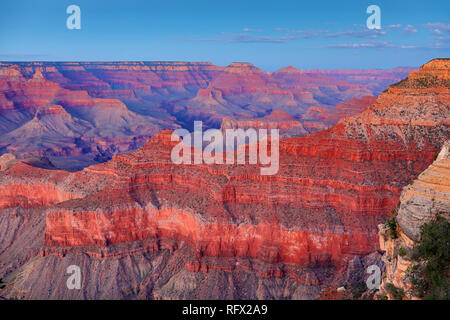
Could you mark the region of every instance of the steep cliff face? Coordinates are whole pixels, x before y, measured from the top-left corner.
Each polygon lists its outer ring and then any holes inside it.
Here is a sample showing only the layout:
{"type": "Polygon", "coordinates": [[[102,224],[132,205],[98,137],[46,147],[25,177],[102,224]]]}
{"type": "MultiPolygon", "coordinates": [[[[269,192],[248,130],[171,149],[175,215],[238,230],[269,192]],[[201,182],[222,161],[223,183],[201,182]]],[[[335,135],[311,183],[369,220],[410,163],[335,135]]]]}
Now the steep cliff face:
{"type": "Polygon", "coordinates": [[[435,221],[440,216],[450,221],[450,139],[445,144],[434,162],[409,185],[404,188],[400,198],[398,212],[390,226],[380,225],[379,239],[381,248],[385,253],[383,259],[386,264],[386,271],[381,288],[381,295],[385,295],[391,299],[418,299],[413,283],[411,271],[422,263],[412,258],[412,251],[421,241],[421,227],[425,224],[435,221]],[[399,292],[400,296],[395,293],[399,292]]]}

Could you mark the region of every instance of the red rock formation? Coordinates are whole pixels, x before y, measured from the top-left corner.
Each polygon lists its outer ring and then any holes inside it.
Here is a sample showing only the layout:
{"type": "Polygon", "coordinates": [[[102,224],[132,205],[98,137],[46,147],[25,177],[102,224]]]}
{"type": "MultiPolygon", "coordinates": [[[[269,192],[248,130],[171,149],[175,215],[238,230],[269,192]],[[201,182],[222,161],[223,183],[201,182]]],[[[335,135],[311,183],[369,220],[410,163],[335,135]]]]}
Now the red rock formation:
{"type": "Polygon", "coordinates": [[[271,262],[283,262],[304,265],[318,262],[338,265],[346,255],[367,253],[376,249],[376,224],[383,219],[396,204],[401,187],[425,167],[431,160],[434,152],[448,135],[449,98],[447,89],[438,86],[419,89],[411,85],[403,88],[392,88],[380,96],[375,104],[361,115],[343,121],[331,129],[302,138],[285,140],[280,144],[281,159],[280,170],[277,175],[265,177],[258,175],[258,167],[218,165],[176,166],[170,162],[170,150],[173,144],[166,135],[157,136],[146,147],[128,155],[117,156],[109,163],[85,170],[82,174],[103,175],[105,171],[114,178],[114,183],[105,188],[82,199],[65,202],[51,209],[47,216],[46,241],[48,245],[76,246],[81,245],[104,245],[156,237],[169,238],[189,243],[205,256],[247,256],[271,262]],[[209,193],[199,192],[197,185],[207,186],[209,193]]]}
{"type": "MultiPolygon", "coordinates": [[[[75,252],[88,253],[101,259],[167,248],[171,256],[180,259],[168,265],[179,280],[192,279],[195,287],[200,281],[194,273],[207,273],[204,279],[216,279],[215,274],[232,274],[240,284],[244,270],[256,273],[257,279],[280,277],[315,286],[326,285],[327,277],[318,272],[313,277],[306,271],[326,268],[331,273],[342,270],[354,255],[364,255],[378,249],[377,224],[383,222],[397,204],[401,189],[431,163],[435,153],[449,137],[450,99],[447,60],[436,60],[426,65],[410,78],[388,89],[362,114],[344,119],[330,129],[303,137],[280,141],[280,170],[274,176],[260,176],[260,167],[253,165],[174,165],[170,158],[171,149],[177,143],[170,140],[170,131],[154,136],[143,148],[131,153],[115,156],[111,161],[74,173],[36,169],[19,163],[0,173],[0,187],[15,186],[21,192],[18,200],[8,195],[2,206],[46,207],[45,247],[42,260],[35,263],[42,266],[55,251],[63,256],[75,252]],[[45,183],[57,192],[51,198],[38,189],[34,192],[21,186],[25,183],[39,186],[45,183]],[[297,275],[296,269],[302,270],[307,276],[297,275]],[[250,264],[241,266],[240,261],[246,261],[250,264]]],[[[166,288],[154,291],[152,297],[174,297],[179,295],[166,288]]],[[[197,293],[204,297],[217,296],[212,285],[197,293]]],[[[280,114],[269,117],[279,119],[280,114]]]]}
{"type": "Polygon", "coordinates": [[[376,101],[376,97],[370,96],[365,96],[360,99],[352,98],[351,100],[337,104],[333,109],[329,110],[323,108],[315,107],[310,107],[307,111],[302,117],[308,124],[313,123],[317,126],[328,127],[335,124],[340,120],[347,117],[359,114],[366,109],[376,101]]]}

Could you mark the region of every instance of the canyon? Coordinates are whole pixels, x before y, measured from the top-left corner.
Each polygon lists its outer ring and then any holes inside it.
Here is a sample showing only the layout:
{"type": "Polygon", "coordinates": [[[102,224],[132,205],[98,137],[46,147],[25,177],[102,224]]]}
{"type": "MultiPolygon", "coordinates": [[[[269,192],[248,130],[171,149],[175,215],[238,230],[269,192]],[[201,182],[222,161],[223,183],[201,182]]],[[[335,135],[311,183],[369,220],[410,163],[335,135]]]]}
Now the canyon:
{"type": "Polygon", "coordinates": [[[113,155],[132,151],[144,145],[148,138],[163,130],[184,127],[192,130],[193,120],[202,120],[208,128],[219,128],[230,119],[258,121],[274,112],[285,112],[293,117],[291,124],[281,123],[272,119],[272,125],[292,125],[297,128],[288,131],[283,136],[299,136],[330,127],[342,117],[356,114],[370,104],[362,102],[340,111],[337,117],[327,117],[326,113],[340,103],[353,99],[376,95],[389,84],[403,79],[412,68],[403,68],[388,70],[370,70],[365,77],[365,70],[329,70],[329,74],[322,71],[284,68],[276,72],[264,72],[249,63],[233,63],[226,67],[216,66],[210,63],[166,62],[0,62],[0,154],[10,153],[19,158],[47,158],[56,169],[79,170],[90,165],[110,160],[113,155]],[[301,117],[310,108],[322,108],[321,117],[305,120],[301,117]]]}
{"type": "Polygon", "coordinates": [[[372,264],[382,265],[377,225],[384,223],[398,204],[403,188],[429,166],[450,136],[450,59],[434,59],[385,90],[378,78],[382,74],[386,82],[404,69],[386,72],[328,71],[307,72],[290,67],[268,74],[249,64],[235,63],[223,68],[209,64],[145,63],[25,63],[0,69],[0,83],[4,98],[0,100],[2,113],[2,142],[7,140],[0,162],[0,276],[6,284],[0,295],[8,298],[37,299],[317,299],[323,290],[355,281],[354,274],[362,278],[366,267],[372,264]],[[279,172],[272,176],[261,176],[257,165],[178,165],[171,163],[170,152],[176,142],[171,141],[172,130],[195,120],[220,128],[281,127],[279,172]],[[91,165],[77,171],[54,168],[54,159],[39,151],[37,159],[30,145],[20,151],[22,142],[15,144],[21,137],[45,135],[55,124],[72,132],[99,132],[95,139],[97,146],[116,138],[120,141],[130,139],[126,129],[115,137],[116,130],[104,131],[106,122],[119,128],[122,119],[143,137],[132,148],[127,141],[119,152],[109,152],[106,162],[91,165]],[[68,290],[65,285],[66,267],[77,264],[82,270],[82,290],[68,290]],[[39,83],[39,95],[33,95],[35,88],[21,83],[39,83]],[[161,97],[170,92],[173,101],[163,101],[161,97]],[[112,112],[103,112],[107,105],[112,112]]]}

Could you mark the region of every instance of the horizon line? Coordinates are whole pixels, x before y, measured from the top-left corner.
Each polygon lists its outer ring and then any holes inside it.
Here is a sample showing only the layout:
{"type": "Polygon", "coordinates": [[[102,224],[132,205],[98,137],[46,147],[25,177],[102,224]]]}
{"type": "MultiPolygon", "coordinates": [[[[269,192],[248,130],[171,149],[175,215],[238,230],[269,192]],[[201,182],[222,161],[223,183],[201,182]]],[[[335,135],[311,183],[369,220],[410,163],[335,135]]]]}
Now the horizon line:
{"type": "MultiPolygon", "coordinates": [[[[248,64],[252,66],[265,72],[277,72],[275,71],[268,71],[263,69],[256,66],[251,62],[237,61],[233,61],[226,65],[217,65],[211,62],[207,61],[194,61],[172,60],[18,60],[0,60],[0,63],[11,64],[38,63],[94,63],[98,64],[105,63],[163,63],[168,64],[172,63],[183,64],[191,64],[202,65],[202,64],[220,67],[230,67],[234,63],[248,64]]],[[[296,67],[291,64],[284,67],[279,68],[277,71],[281,69],[290,67],[294,68],[298,70],[390,70],[398,68],[418,68],[422,65],[424,65],[434,60],[445,59],[450,59],[450,58],[435,58],[418,66],[404,66],[388,67],[366,68],[342,68],[336,69],[318,68],[310,68],[304,69],[296,67]]]]}

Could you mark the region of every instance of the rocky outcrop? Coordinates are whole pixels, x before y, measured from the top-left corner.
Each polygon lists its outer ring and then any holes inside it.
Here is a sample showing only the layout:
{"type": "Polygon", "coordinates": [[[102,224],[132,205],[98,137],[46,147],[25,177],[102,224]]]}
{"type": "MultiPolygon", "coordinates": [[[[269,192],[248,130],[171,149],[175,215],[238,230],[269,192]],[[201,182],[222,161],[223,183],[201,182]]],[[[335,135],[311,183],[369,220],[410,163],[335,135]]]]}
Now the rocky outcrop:
{"type": "Polygon", "coordinates": [[[410,272],[419,262],[412,260],[410,255],[411,251],[421,240],[421,226],[426,223],[430,223],[440,216],[450,219],[450,139],[445,144],[434,162],[411,183],[403,189],[395,221],[396,236],[392,236],[391,230],[392,226],[380,225],[380,247],[385,253],[383,259],[386,264],[386,271],[381,288],[381,295],[387,295],[391,300],[395,298],[388,289],[388,285],[394,286],[403,292],[405,299],[417,299],[414,292],[410,272]]]}
{"type": "Polygon", "coordinates": [[[420,228],[422,224],[431,222],[437,215],[448,213],[450,206],[450,149],[450,140],[444,146],[437,158],[429,168],[419,175],[418,179],[405,188],[400,199],[400,206],[396,219],[401,229],[406,236],[414,241],[420,241],[420,228]]]}
{"type": "Polygon", "coordinates": [[[289,114],[281,110],[275,110],[270,114],[264,117],[260,118],[249,119],[229,118],[224,118],[221,126],[221,130],[224,131],[227,129],[241,129],[246,130],[250,128],[259,129],[278,129],[280,137],[286,138],[288,137],[303,136],[308,133],[300,121],[297,120],[289,114]]]}
{"type": "Polygon", "coordinates": [[[16,159],[16,158],[14,155],[6,153],[1,156],[0,157],[0,171],[3,171],[7,169],[16,159]]]}

